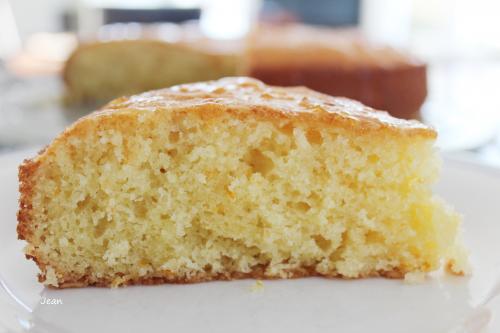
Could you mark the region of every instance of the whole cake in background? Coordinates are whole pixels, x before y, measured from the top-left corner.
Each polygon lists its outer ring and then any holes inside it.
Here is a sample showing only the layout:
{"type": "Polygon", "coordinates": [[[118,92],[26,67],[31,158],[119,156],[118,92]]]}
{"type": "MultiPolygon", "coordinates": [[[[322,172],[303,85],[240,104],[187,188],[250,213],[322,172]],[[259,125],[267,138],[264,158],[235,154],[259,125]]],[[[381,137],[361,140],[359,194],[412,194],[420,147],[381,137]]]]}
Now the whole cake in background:
{"type": "Polygon", "coordinates": [[[299,25],[289,25],[285,26],[264,26],[249,37],[249,45],[247,49],[247,70],[246,75],[257,78],[269,84],[284,86],[302,85],[321,92],[335,96],[343,96],[357,100],[371,107],[390,112],[393,116],[406,119],[419,118],[419,111],[427,95],[426,65],[413,57],[389,47],[370,43],[354,30],[339,30],[299,25]]]}
{"type": "Polygon", "coordinates": [[[183,283],[244,278],[286,278],[312,276],[355,278],[374,276],[401,278],[436,270],[444,264],[452,274],[463,274],[466,268],[466,255],[461,243],[460,216],[432,193],[432,185],[438,176],[439,158],[434,147],[437,132],[416,121],[401,120],[348,99],[331,97],[305,88],[284,88],[270,86],[251,78],[229,78],[215,81],[182,85],[115,100],[99,111],[80,119],[61,134],[43,151],[20,166],[20,202],[18,236],[27,241],[26,256],[34,260],[40,269],[39,281],[53,287],[112,286],[174,282],[183,283]]]}
{"type": "Polygon", "coordinates": [[[107,34],[106,38],[82,44],[69,59],[64,70],[68,104],[102,104],[113,98],[177,84],[242,75],[258,78],[266,83],[284,86],[305,86],[335,96],[343,96],[358,100],[374,108],[386,110],[396,117],[405,118],[418,118],[419,110],[426,97],[426,66],[412,57],[388,47],[372,44],[364,40],[356,31],[321,28],[294,24],[282,26],[263,26],[252,33],[244,40],[236,41],[211,40],[203,36],[196,26],[191,24],[176,26],[170,25],[142,26],[142,31],[132,39],[125,33],[118,35],[107,34]]]}

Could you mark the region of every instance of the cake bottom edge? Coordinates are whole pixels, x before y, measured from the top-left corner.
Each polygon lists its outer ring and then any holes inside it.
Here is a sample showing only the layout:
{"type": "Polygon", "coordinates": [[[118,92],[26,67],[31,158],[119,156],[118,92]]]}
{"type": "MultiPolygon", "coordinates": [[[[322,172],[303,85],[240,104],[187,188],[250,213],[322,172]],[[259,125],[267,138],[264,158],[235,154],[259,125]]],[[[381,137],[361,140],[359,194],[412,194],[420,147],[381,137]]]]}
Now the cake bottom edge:
{"type": "Polygon", "coordinates": [[[78,278],[74,278],[70,276],[65,276],[57,279],[59,283],[48,283],[46,276],[41,274],[39,276],[39,281],[43,283],[48,287],[52,289],[81,288],[79,287],[109,287],[113,288],[137,285],[181,284],[191,284],[215,281],[227,281],[248,279],[269,280],[294,279],[313,277],[317,277],[329,279],[338,279],[349,280],[365,278],[383,277],[393,279],[403,279],[408,272],[397,269],[388,271],[384,270],[376,270],[362,273],[354,277],[347,276],[334,272],[322,273],[318,272],[312,267],[302,267],[295,270],[286,272],[284,275],[272,275],[265,273],[265,268],[258,268],[248,272],[228,271],[214,274],[203,272],[187,275],[180,275],[169,272],[165,272],[161,274],[151,274],[148,276],[131,278],[118,275],[113,277],[94,278],[90,275],[86,275],[78,278]]]}

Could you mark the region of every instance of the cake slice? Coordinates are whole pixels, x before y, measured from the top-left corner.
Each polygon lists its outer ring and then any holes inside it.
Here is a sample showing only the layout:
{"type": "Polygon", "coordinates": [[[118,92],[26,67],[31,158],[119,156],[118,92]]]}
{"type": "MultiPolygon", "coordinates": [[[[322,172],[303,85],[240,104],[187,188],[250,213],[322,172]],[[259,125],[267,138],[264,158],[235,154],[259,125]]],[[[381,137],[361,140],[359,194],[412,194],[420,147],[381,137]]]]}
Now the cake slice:
{"type": "Polygon", "coordinates": [[[66,63],[63,74],[65,85],[65,102],[69,105],[102,105],[117,97],[170,86],[176,84],[217,79],[226,76],[236,75],[238,67],[238,57],[231,52],[217,49],[215,44],[212,48],[198,45],[149,39],[97,41],[82,45],[76,49],[66,63]]]}
{"type": "Polygon", "coordinates": [[[18,237],[27,241],[26,255],[37,263],[40,269],[39,280],[52,287],[113,286],[172,282],[181,283],[244,278],[287,278],[313,276],[356,278],[375,276],[402,278],[405,274],[434,271],[444,264],[454,273],[463,273],[465,256],[460,243],[460,217],[431,193],[431,186],[438,174],[439,159],[433,146],[437,133],[419,122],[400,120],[347,99],[330,97],[304,88],[284,88],[268,86],[252,78],[227,78],[216,81],[182,85],[115,100],[99,111],[79,120],[60,135],[42,153],[20,165],[20,201],[18,237]]]}

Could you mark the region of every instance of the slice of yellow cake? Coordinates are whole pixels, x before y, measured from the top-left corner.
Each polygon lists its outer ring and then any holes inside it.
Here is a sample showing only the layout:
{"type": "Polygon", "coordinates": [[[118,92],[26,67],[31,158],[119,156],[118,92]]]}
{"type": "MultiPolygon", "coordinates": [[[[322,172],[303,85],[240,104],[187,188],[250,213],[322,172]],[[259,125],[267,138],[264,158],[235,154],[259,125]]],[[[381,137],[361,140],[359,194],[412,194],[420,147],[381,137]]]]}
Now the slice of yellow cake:
{"type": "Polygon", "coordinates": [[[245,78],[227,78],[216,81],[183,85],[115,100],[99,111],[77,121],[37,156],[24,162],[20,169],[20,201],[18,235],[28,243],[26,253],[40,268],[39,280],[52,287],[109,286],[247,278],[286,278],[312,276],[355,278],[372,276],[403,277],[408,273],[429,272],[445,264],[458,275],[463,271],[464,256],[460,241],[460,217],[431,193],[431,186],[438,174],[439,158],[433,145],[437,134],[420,122],[400,120],[347,99],[330,97],[304,88],[283,88],[267,86],[257,80],[245,78]]]}
{"type": "Polygon", "coordinates": [[[139,39],[135,40],[123,40],[101,41],[85,44],[76,49],[66,63],[63,74],[66,89],[65,102],[69,105],[87,104],[92,105],[101,105],[116,97],[170,86],[175,84],[218,79],[225,76],[236,75],[239,65],[239,57],[228,51],[217,49],[216,44],[212,48],[186,43],[174,43],[150,39],[139,39]]]}

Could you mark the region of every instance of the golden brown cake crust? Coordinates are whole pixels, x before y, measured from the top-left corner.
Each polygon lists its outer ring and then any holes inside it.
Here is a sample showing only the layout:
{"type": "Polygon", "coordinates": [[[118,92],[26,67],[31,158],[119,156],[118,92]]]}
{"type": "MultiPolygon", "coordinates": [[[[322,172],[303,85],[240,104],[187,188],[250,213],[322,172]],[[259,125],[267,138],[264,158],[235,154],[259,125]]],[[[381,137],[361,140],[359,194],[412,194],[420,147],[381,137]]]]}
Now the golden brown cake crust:
{"type": "MultiPolygon", "coordinates": [[[[436,135],[435,131],[416,121],[410,121],[393,118],[385,112],[376,111],[352,100],[324,95],[302,87],[290,88],[283,88],[268,86],[257,80],[246,78],[226,78],[216,81],[182,85],[129,97],[123,97],[115,100],[101,110],[79,120],[64,132],[49,146],[32,159],[24,161],[19,168],[20,192],[17,233],[19,239],[30,241],[32,237],[32,230],[37,227],[32,206],[33,190],[37,180],[37,172],[42,162],[57,148],[56,142],[63,143],[69,136],[78,136],[86,127],[107,122],[119,123],[123,126],[127,126],[127,120],[152,112],[171,112],[181,117],[185,114],[194,112],[203,118],[213,118],[221,114],[229,114],[240,119],[257,118],[272,120],[288,119],[299,122],[308,122],[315,126],[338,126],[350,131],[372,135],[394,135],[400,137],[418,136],[433,139],[436,135]]],[[[257,267],[248,273],[231,273],[214,275],[209,272],[187,277],[180,277],[167,272],[162,272],[157,276],[148,276],[141,278],[116,282],[109,277],[91,281],[90,276],[79,277],[63,276],[58,278],[60,288],[85,286],[89,285],[102,286],[137,284],[154,284],[166,282],[177,283],[191,283],[204,281],[249,278],[278,278],[264,274],[265,269],[257,267]]],[[[323,275],[307,267],[290,272],[288,278],[312,276],[336,276],[323,275]]],[[[38,278],[45,282],[48,263],[43,262],[28,249],[27,256],[35,261],[42,271],[38,278]]],[[[383,276],[395,278],[402,278],[406,272],[394,271],[372,271],[365,276],[383,276]]]]}
{"type": "Polygon", "coordinates": [[[137,110],[155,112],[162,110],[176,110],[181,113],[186,111],[195,112],[206,118],[215,117],[220,110],[227,112],[238,118],[255,117],[269,120],[286,118],[299,121],[314,123],[321,127],[340,126],[353,131],[405,135],[414,135],[435,138],[437,134],[434,130],[417,121],[398,119],[390,116],[387,112],[375,110],[360,103],[346,98],[334,97],[316,92],[304,87],[279,87],[269,86],[256,79],[244,77],[232,77],[213,81],[181,85],[165,89],[148,92],[136,96],[118,98],[107,105],[101,110],[88,117],[99,117],[118,112],[125,114],[131,110],[137,110]]]}
{"type": "Polygon", "coordinates": [[[31,213],[32,209],[31,200],[33,188],[33,184],[35,180],[33,176],[34,171],[38,166],[39,163],[32,160],[27,159],[19,166],[19,178],[20,182],[19,189],[20,194],[19,203],[19,210],[17,214],[18,223],[17,228],[18,238],[24,240],[28,239],[30,230],[29,225],[32,219],[31,213]]]}

